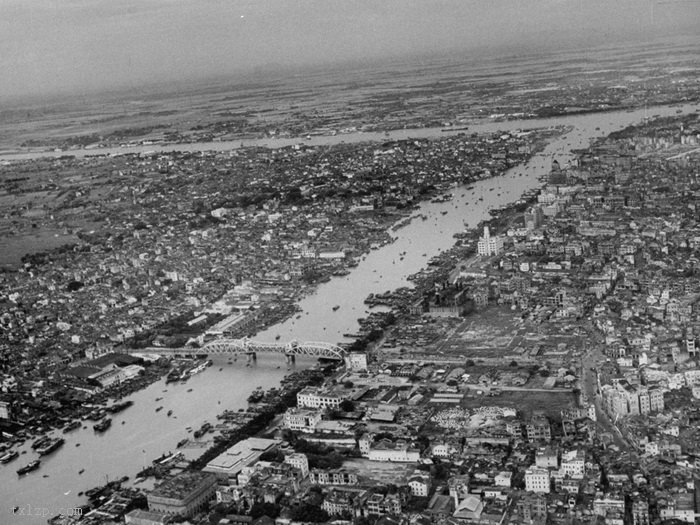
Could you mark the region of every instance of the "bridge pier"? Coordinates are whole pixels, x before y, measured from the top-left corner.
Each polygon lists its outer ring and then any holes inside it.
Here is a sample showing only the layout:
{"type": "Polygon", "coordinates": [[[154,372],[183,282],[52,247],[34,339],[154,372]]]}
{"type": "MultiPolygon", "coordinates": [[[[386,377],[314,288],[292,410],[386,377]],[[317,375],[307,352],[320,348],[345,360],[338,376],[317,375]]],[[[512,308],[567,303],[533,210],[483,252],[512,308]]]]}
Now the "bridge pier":
{"type": "Polygon", "coordinates": [[[285,354],[286,362],[288,364],[294,364],[295,362],[295,354],[285,354]]]}
{"type": "Polygon", "coordinates": [[[257,361],[257,356],[255,352],[249,352],[245,355],[247,355],[247,361],[248,363],[257,361]]]}

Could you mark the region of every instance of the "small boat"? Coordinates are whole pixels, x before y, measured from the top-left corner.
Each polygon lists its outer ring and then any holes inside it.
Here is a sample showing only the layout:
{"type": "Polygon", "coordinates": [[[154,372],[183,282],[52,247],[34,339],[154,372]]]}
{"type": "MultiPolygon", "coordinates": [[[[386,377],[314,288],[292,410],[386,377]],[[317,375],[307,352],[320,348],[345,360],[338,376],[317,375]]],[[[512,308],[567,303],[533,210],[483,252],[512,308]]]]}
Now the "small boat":
{"type": "Polygon", "coordinates": [[[84,474],[85,469],[80,469],[78,472],[78,473],[80,476],[83,472],[84,474]]]}
{"type": "Polygon", "coordinates": [[[38,469],[41,463],[41,461],[37,459],[22,467],[17,470],[17,474],[21,476],[25,474],[34,470],[38,469]]]}
{"type": "Polygon", "coordinates": [[[279,340],[281,336],[278,334],[277,336],[276,334],[275,340],[279,340]]]}
{"type": "Polygon", "coordinates": [[[192,392],[193,389],[191,388],[186,391],[188,392],[192,392]]]}
{"type": "Polygon", "coordinates": [[[334,305],[336,306],[333,306],[332,310],[335,311],[336,311],[341,307],[338,305],[334,305]]]}
{"type": "Polygon", "coordinates": [[[107,430],[111,425],[112,424],[112,420],[108,418],[94,425],[93,428],[96,432],[103,432],[107,430]]]}
{"type": "Polygon", "coordinates": [[[167,416],[170,417],[172,415],[173,411],[171,410],[170,409],[167,413],[167,416]]]}
{"type": "Polygon", "coordinates": [[[163,409],[163,406],[160,406],[156,408],[155,411],[156,412],[158,412],[163,409]]]}
{"type": "Polygon", "coordinates": [[[9,452],[1,457],[0,458],[0,463],[6,464],[15,459],[20,455],[17,451],[11,451],[13,452],[9,452]]]}
{"type": "Polygon", "coordinates": [[[74,446],[79,447],[80,445],[80,443],[76,443],[76,445],[74,446]]]}
{"type": "Polygon", "coordinates": [[[63,428],[63,433],[67,433],[72,431],[81,427],[81,425],[80,421],[76,420],[74,420],[63,428]]]}

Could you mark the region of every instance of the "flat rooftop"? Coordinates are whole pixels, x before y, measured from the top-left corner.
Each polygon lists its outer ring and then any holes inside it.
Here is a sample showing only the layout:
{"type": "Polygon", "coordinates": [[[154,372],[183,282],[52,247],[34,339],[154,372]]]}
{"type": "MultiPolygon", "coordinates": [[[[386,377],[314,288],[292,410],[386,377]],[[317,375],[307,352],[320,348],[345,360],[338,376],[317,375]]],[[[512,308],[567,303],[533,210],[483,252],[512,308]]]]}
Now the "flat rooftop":
{"type": "Polygon", "coordinates": [[[202,472],[183,472],[172,478],[167,479],[155,486],[150,495],[154,497],[178,499],[184,499],[201,485],[209,479],[214,477],[202,472]]]}
{"type": "Polygon", "coordinates": [[[237,443],[208,463],[202,471],[233,476],[238,474],[242,468],[251,464],[256,461],[265,452],[274,448],[280,444],[280,440],[251,437],[237,443]]]}

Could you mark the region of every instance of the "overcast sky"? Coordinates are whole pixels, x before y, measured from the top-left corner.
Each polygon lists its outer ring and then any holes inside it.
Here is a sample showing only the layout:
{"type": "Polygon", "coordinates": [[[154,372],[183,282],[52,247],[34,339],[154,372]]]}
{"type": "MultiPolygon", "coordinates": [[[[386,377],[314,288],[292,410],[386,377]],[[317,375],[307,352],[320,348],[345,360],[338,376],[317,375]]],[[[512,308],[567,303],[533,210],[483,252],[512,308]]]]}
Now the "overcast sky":
{"type": "Polygon", "coordinates": [[[0,0],[0,100],[17,95],[73,91],[80,93],[108,87],[136,87],[146,83],[231,74],[240,79],[247,68],[273,67],[277,64],[313,65],[446,51],[473,54],[509,48],[525,51],[597,44],[612,40],[645,40],[657,35],[700,34],[700,0],[673,0],[662,2],[647,0],[0,0]]]}

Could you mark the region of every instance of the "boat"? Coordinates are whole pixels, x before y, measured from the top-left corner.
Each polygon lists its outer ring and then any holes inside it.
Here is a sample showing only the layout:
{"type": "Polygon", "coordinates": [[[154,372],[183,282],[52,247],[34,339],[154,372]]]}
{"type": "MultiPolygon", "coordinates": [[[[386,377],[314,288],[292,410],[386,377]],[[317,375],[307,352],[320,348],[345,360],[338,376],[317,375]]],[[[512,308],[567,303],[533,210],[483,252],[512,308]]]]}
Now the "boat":
{"type": "Polygon", "coordinates": [[[186,438],[179,441],[176,446],[178,448],[180,448],[185,445],[188,441],[188,439],[186,438]]]}
{"type": "Polygon", "coordinates": [[[20,455],[17,451],[11,451],[0,457],[0,463],[5,464],[15,459],[20,455]]]}
{"type": "Polygon", "coordinates": [[[112,420],[108,418],[107,418],[102,421],[98,423],[93,426],[93,429],[98,432],[103,432],[105,431],[111,426],[112,420]]]}
{"type": "Polygon", "coordinates": [[[133,405],[133,401],[128,400],[121,403],[118,403],[111,406],[106,409],[106,411],[112,414],[114,414],[120,412],[133,405]]]}
{"type": "Polygon", "coordinates": [[[31,446],[31,448],[36,450],[37,449],[46,445],[50,442],[51,438],[48,436],[43,436],[34,442],[31,446]]]}
{"type": "Polygon", "coordinates": [[[52,439],[47,445],[38,448],[37,451],[39,455],[45,455],[49,454],[54,451],[60,447],[65,443],[65,439],[61,438],[52,439]]]}
{"type": "Polygon", "coordinates": [[[275,340],[279,340],[281,336],[278,334],[277,336],[276,334],[275,340]]]}
{"type": "Polygon", "coordinates": [[[338,305],[334,305],[336,306],[333,306],[332,310],[335,311],[336,311],[341,307],[338,305]]]}
{"type": "Polygon", "coordinates": [[[39,468],[41,461],[37,459],[22,467],[17,470],[17,474],[21,476],[27,473],[35,470],[39,468]]]}
{"type": "Polygon", "coordinates": [[[75,420],[67,424],[63,429],[63,433],[67,433],[77,429],[81,427],[81,422],[77,420],[75,420]]]}
{"type": "Polygon", "coordinates": [[[192,392],[193,389],[191,388],[186,391],[188,392],[192,392]]]}
{"type": "Polygon", "coordinates": [[[83,473],[84,473],[85,469],[80,469],[78,472],[79,475],[83,473]]]}
{"type": "Polygon", "coordinates": [[[264,397],[264,393],[260,391],[254,391],[249,397],[248,395],[247,401],[250,403],[256,403],[260,401],[264,397]]]}
{"type": "Polygon", "coordinates": [[[167,416],[170,417],[172,415],[173,411],[171,410],[170,409],[167,413],[167,416]]]}

